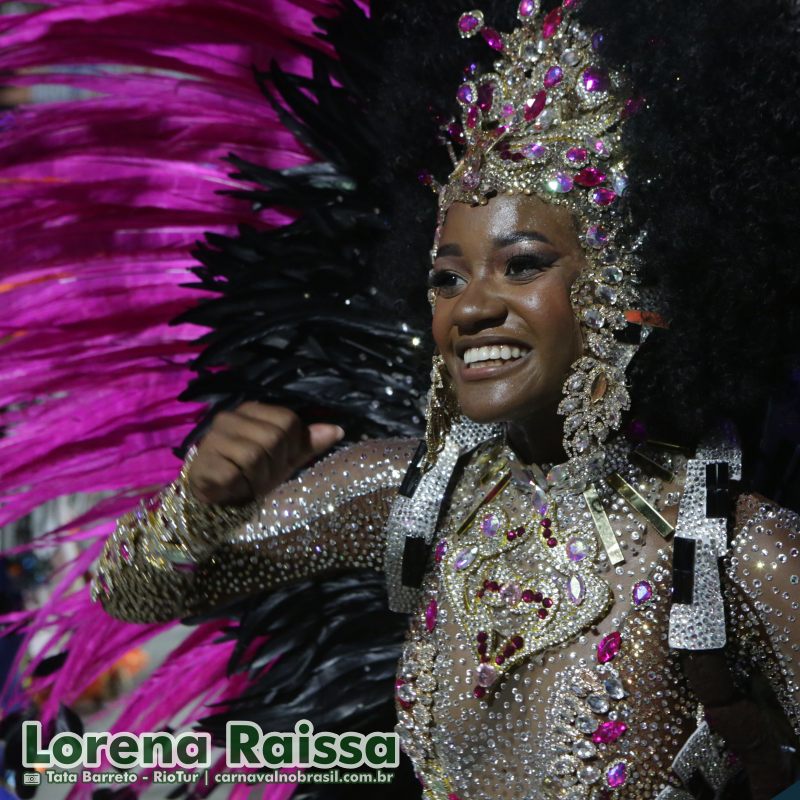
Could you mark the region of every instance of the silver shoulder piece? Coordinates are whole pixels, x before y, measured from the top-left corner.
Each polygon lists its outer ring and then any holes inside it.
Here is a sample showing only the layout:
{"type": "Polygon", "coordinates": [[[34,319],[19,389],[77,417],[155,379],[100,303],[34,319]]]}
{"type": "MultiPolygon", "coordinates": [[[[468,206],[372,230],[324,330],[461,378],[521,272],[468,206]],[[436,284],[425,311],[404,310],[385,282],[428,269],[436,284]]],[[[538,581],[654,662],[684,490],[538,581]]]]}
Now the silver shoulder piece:
{"type": "Polygon", "coordinates": [[[741,480],[741,451],[736,434],[731,428],[725,428],[701,442],[695,457],[688,461],[685,486],[680,506],[673,547],[673,603],[670,610],[669,631],[669,646],[676,649],[703,650],[723,648],[726,642],[725,618],[718,561],[728,550],[727,521],[729,505],[728,480],[741,480]]]}
{"type": "MultiPolygon", "coordinates": [[[[463,417],[453,425],[434,466],[419,477],[416,486],[407,486],[406,480],[393,504],[386,526],[385,568],[390,610],[402,613],[413,613],[421,598],[421,575],[427,562],[429,549],[434,537],[440,514],[440,510],[458,460],[483,442],[502,433],[502,427],[497,425],[480,425],[463,417]],[[418,580],[413,579],[412,572],[417,572],[418,580]]],[[[416,456],[410,468],[410,472],[418,468],[416,456]]]]}

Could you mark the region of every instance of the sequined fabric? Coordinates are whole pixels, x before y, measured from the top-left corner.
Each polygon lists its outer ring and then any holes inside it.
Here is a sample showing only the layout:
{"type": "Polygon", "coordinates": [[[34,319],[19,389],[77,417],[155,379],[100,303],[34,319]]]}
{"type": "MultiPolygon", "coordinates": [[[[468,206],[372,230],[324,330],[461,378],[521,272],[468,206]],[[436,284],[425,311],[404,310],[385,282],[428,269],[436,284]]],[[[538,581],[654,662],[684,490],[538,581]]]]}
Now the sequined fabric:
{"type": "Polygon", "coordinates": [[[191,502],[182,522],[178,513],[179,500],[189,491],[183,477],[165,489],[156,502],[120,518],[100,560],[92,591],[111,615],[133,622],[159,621],[196,613],[249,593],[271,589],[301,578],[347,568],[382,568],[383,525],[416,443],[402,439],[363,443],[335,453],[267,497],[240,510],[226,509],[225,516],[191,502]]]}

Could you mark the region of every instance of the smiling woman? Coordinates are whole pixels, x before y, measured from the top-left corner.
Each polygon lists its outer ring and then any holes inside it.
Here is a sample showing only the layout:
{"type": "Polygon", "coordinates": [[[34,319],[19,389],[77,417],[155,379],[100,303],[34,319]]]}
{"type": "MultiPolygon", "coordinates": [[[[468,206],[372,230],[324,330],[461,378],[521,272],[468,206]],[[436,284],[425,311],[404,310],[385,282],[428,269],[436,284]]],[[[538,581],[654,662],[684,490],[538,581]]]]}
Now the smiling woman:
{"type": "MultiPolygon", "coordinates": [[[[355,567],[385,571],[391,609],[412,614],[394,685],[399,736],[428,800],[613,800],[771,797],[796,779],[800,715],[797,601],[798,517],[753,492],[753,472],[730,418],[746,420],[756,403],[744,377],[756,373],[723,345],[786,345],[793,324],[776,299],[799,283],[784,267],[780,249],[795,235],[796,212],[781,214],[760,171],[796,163],[797,114],[792,93],[773,85],[775,129],[752,123],[733,176],[729,155],[698,121],[691,97],[708,105],[717,67],[706,51],[724,23],[738,55],[749,46],[753,5],[760,6],[756,35],[767,37],[742,70],[742,81],[750,80],[766,47],[795,67],[798,53],[787,4],[709,4],[649,3],[652,14],[674,14],[651,32],[644,12],[626,29],[627,14],[603,0],[593,21],[571,0],[546,8],[526,0],[515,4],[516,28],[500,34],[477,9],[456,20],[461,38],[481,40],[492,51],[489,65],[469,64],[456,91],[457,114],[438,119],[454,164],[441,185],[426,172],[421,182],[437,190],[438,218],[429,283],[435,350],[424,440],[360,441],[303,470],[308,461],[326,453],[345,433],[333,423],[309,424],[283,405],[247,402],[217,415],[175,481],[152,503],[120,519],[98,565],[93,597],[115,616],[137,622],[202,612],[235,598],[355,567]],[[763,313],[756,326],[750,313],[714,318],[717,293],[741,305],[757,266],[763,313]],[[668,58],[681,42],[669,41],[676,20],[694,27],[691,71],[668,58]],[[678,160],[693,151],[676,178],[669,158],[653,159],[654,141],[678,160]],[[698,152],[708,165],[708,197],[696,188],[698,152]],[[633,404],[653,413],[646,419],[626,415],[633,404]],[[661,362],[677,365],[673,377],[659,371],[661,362]],[[651,61],[666,62],[656,81],[651,61]],[[707,342],[715,363],[702,365],[707,342]],[[733,238],[746,223],[747,243],[733,238]],[[672,216],[659,227],[667,203],[672,216]]],[[[384,12],[393,31],[408,12],[401,4],[384,12]]],[[[401,259],[401,239],[419,235],[399,224],[392,240],[401,259]]],[[[723,121],[740,127],[739,107],[732,97],[723,121]]]]}
{"type": "Polygon", "coordinates": [[[570,297],[571,288],[585,265],[584,254],[568,209],[554,207],[535,197],[502,195],[476,207],[457,202],[448,210],[429,283],[437,291],[432,327],[434,339],[453,382],[462,412],[477,422],[508,422],[511,444],[528,461],[560,462],[564,455],[561,431],[563,421],[557,413],[566,374],[583,350],[583,342],[570,297]]]}

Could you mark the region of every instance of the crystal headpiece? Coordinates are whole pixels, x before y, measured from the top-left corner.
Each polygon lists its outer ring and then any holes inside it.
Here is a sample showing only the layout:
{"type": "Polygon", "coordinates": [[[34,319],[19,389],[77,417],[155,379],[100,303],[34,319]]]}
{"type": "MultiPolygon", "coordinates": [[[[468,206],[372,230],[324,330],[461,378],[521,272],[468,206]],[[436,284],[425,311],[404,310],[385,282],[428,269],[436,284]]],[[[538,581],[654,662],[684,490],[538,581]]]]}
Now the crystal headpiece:
{"type": "Polygon", "coordinates": [[[647,332],[637,282],[637,249],[643,238],[624,231],[624,194],[628,184],[620,136],[626,119],[643,104],[630,96],[623,74],[605,67],[601,59],[602,33],[585,31],[572,16],[579,0],[567,0],[544,15],[537,0],[520,0],[517,11],[520,26],[506,34],[488,26],[481,11],[465,12],[457,22],[462,38],[481,36],[496,57],[491,70],[483,71],[471,63],[456,93],[462,120],[453,119],[442,126],[455,167],[447,182],[440,186],[429,176],[423,177],[439,194],[439,225],[432,255],[435,259],[441,226],[453,202],[481,204],[496,194],[528,194],[572,210],[588,264],[571,289],[571,299],[584,334],[585,354],[575,363],[566,382],[559,412],[565,416],[564,445],[571,461],[548,477],[554,484],[580,485],[596,475],[604,459],[603,443],[630,403],[623,372],[647,332]],[[613,333],[625,329],[630,321],[639,323],[634,337],[622,342],[613,333]]]}

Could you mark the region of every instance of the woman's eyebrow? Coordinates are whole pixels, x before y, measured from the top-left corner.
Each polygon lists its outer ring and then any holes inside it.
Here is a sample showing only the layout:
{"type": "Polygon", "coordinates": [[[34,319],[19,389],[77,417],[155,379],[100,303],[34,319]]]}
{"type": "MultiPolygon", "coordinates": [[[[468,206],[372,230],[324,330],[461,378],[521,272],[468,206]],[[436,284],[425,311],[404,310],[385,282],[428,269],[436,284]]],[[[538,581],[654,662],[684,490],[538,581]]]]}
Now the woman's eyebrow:
{"type": "Polygon", "coordinates": [[[436,255],[436,258],[454,256],[458,257],[462,256],[462,250],[458,244],[453,243],[451,244],[445,244],[438,248],[436,255]]]}
{"type": "Polygon", "coordinates": [[[499,248],[528,241],[538,241],[548,244],[552,244],[550,240],[544,235],[536,231],[516,231],[507,235],[497,237],[493,237],[492,242],[495,247],[499,248]]]}

